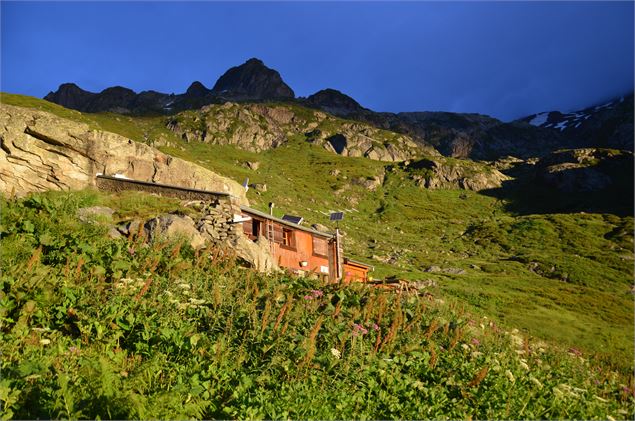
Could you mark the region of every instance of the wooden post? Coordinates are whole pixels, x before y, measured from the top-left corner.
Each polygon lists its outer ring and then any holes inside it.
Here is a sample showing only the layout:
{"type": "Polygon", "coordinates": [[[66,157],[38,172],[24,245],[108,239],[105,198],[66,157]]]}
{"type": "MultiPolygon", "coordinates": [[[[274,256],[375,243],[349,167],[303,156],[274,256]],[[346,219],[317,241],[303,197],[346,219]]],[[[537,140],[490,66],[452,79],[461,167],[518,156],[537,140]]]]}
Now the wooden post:
{"type": "Polygon", "coordinates": [[[341,242],[341,238],[339,228],[336,228],[335,237],[335,244],[336,254],[335,258],[336,270],[336,275],[338,282],[342,282],[343,275],[342,271],[343,267],[343,250],[341,242]]]}

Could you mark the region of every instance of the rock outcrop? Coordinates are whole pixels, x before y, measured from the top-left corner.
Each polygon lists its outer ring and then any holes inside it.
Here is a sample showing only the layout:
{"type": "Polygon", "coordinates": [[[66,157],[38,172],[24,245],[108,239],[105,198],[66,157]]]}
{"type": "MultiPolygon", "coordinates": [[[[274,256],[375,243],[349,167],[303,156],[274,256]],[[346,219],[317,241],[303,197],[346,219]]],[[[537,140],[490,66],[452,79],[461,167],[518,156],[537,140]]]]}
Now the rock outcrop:
{"type": "Polygon", "coordinates": [[[466,161],[452,160],[445,158],[437,158],[433,159],[422,159],[409,163],[405,167],[416,184],[423,188],[430,189],[461,189],[477,191],[501,187],[503,182],[510,179],[510,178],[494,168],[484,164],[466,161]]]}
{"type": "Polygon", "coordinates": [[[259,152],[281,146],[291,139],[297,139],[299,133],[303,140],[321,146],[330,151],[344,156],[361,157],[384,161],[401,161],[415,157],[423,153],[439,155],[433,148],[424,147],[405,136],[378,129],[367,124],[339,119],[319,111],[309,110],[292,105],[250,104],[240,104],[228,102],[222,105],[209,105],[196,112],[183,113],[170,118],[166,126],[187,141],[198,141],[208,143],[233,145],[252,152],[259,152]]]}
{"type": "MultiPolygon", "coordinates": [[[[535,167],[537,182],[546,187],[568,193],[602,191],[612,187],[632,183],[633,169],[633,153],[629,151],[623,151],[607,149],[589,148],[566,150],[556,152],[538,161],[535,167]]],[[[623,193],[632,195],[632,190],[627,192],[627,188],[623,193]]]]}
{"type": "Polygon", "coordinates": [[[36,191],[57,190],[74,190],[94,186],[96,174],[119,175],[138,180],[229,193],[237,197],[242,203],[246,203],[245,191],[238,183],[191,163],[165,154],[147,145],[136,142],[116,134],[92,129],[86,124],[61,118],[49,113],[2,104],[0,110],[0,191],[7,195],[14,193],[20,196],[36,191]]]}

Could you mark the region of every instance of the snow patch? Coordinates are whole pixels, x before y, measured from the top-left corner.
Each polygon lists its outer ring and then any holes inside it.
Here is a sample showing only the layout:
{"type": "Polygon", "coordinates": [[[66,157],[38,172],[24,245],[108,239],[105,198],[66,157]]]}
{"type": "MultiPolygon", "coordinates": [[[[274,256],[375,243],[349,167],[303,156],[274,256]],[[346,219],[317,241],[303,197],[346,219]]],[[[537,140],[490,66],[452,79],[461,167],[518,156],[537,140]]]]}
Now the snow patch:
{"type": "Polygon", "coordinates": [[[544,124],[547,121],[549,113],[545,112],[546,113],[541,113],[536,115],[533,119],[529,121],[529,124],[535,126],[540,126],[544,124]]]}
{"type": "Polygon", "coordinates": [[[126,176],[122,174],[118,173],[113,175],[114,178],[125,179],[131,179],[126,176]]]}
{"type": "Polygon", "coordinates": [[[604,108],[610,108],[612,104],[612,102],[608,102],[608,103],[594,107],[595,112],[596,111],[600,110],[604,108]]]}
{"type": "Polygon", "coordinates": [[[560,122],[553,128],[560,129],[560,131],[562,131],[567,128],[568,121],[562,121],[560,122]]]}

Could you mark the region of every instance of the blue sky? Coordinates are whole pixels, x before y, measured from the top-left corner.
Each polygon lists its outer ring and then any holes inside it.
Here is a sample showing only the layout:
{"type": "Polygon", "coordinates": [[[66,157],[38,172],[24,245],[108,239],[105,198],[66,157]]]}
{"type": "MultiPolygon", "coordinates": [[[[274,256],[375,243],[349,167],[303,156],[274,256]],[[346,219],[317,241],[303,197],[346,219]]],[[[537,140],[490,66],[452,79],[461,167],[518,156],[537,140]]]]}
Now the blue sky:
{"type": "Polygon", "coordinates": [[[97,91],[116,84],[140,91],[150,89],[181,94],[196,79],[210,87],[225,70],[255,56],[277,70],[300,97],[328,87],[342,90],[367,107],[379,111],[417,111],[430,110],[483,113],[507,120],[546,110],[569,110],[589,105],[633,90],[633,2],[383,2],[312,3],[306,2],[180,2],[101,2],[1,2],[1,90],[41,97],[65,82],[74,82],[86,90],[97,91]]]}

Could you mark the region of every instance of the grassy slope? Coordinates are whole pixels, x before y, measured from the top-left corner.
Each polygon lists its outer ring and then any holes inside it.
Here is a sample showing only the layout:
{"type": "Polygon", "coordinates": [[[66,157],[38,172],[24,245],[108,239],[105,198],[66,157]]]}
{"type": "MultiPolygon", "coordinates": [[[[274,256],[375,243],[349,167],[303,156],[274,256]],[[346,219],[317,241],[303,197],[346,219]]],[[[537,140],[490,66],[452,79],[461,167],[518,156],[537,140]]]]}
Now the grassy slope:
{"type": "Polygon", "coordinates": [[[376,265],[375,278],[393,274],[409,279],[433,279],[444,295],[459,298],[475,310],[528,333],[566,346],[581,348],[586,352],[599,354],[610,363],[628,372],[633,368],[633,299],[630,290],[633,278],[633,218],[594,214],[513,215],[506,211],[508,204],[492,197],[470,192],[447,190],[431,191],[421,190],[408,181],[407,174],[396,168],[386,172],[385,183],[373,193],[350,183],[352,178],[370,176],[384,172],[389,166],[384,163],[358,158],[344,158],[308,144],[292,140],[288,146],[258,154],[242,151],[231,147],[179,142],[163,125],[161,117],[140,119],[107,114],[80,114],[41,100],[6,94],[2,101],[16,105],[37,107],[142,141],[145,135],[162,135],[179,146],[161,148],[166,152],[192,161],[241,182],[249,176],[251,183],[267,183],[268,191],[260,194],[252,189],[247,193],[253,206],[264,210],[269,201],[276,202],[276,212],[302,215],[310,223],[329,224],[324,213],[333,210],[356,209],[347,213],[341,227],[345,234],[346,254],[376,265]],[[464,276],[424,272],[431,265],[466,270],[464,276]],[[371,255],[394,256],[395,262],[388,264],[371,260],[371,255]],[[246,161],[260,161],[259,171],[251,171],[242,164],[246,161]],[[329,175],[335,168],[341,172],[338,176],[329,175]]]}
{"type": "Polygon", "coordinates": [[[174,241],[148,244],[139,236],[110,241],[105,235],[108,225],[78,222],[77,208],[105,203],[121,210],[118,219],[172,209],[176,202],[142,194],[118,196],[92,192],[51,192],[8,202],[0,197],[3,271],[0,277],[0,370],[1,419],[228,419],[525,419],[633,419],[633,380],[597,366],[587,359],[506,330],[466,309],[454,300],[444,301],[427,296],[399,295],[360,285],[344,287],[318,285],[318,281],[281,275],[268,276],[238,267],[216,250],[198,254],[174,241]]]}

